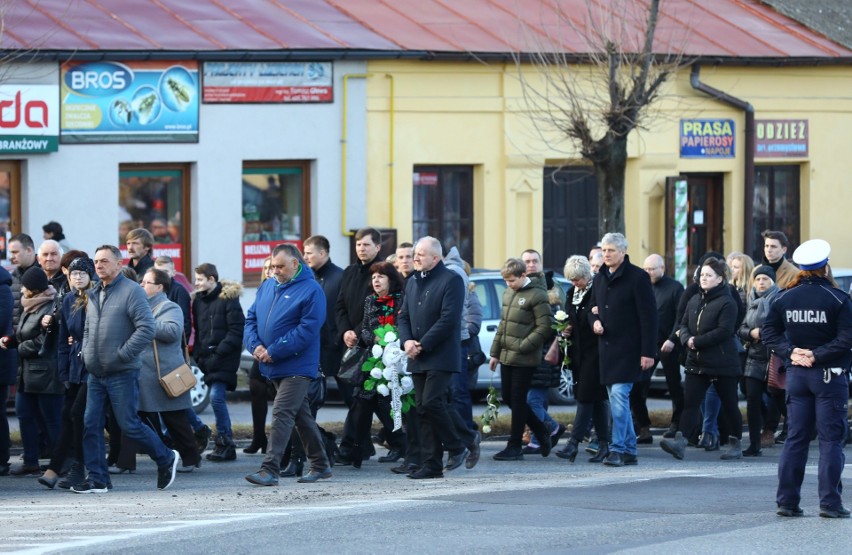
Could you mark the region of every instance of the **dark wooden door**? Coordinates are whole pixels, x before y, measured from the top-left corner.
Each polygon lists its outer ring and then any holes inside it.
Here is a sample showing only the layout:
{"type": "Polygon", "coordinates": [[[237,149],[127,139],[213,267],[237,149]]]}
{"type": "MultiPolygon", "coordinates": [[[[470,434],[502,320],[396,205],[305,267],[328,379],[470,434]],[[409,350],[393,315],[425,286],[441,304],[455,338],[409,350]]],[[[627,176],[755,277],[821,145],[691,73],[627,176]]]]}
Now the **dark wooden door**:
{"type": "MultiPolygon", "coordinates": [[[[688,269],[687,280],[691,279],[693,273],[701,257],[708,251],[715,251],[724,256],[723,219],[723,178],[721,174],[682,174],[681,179],[687,179],[687,253],[688,269]]],[[[674,251],[674,234],[675,208],[673,184],[675,179],[667,179],[666,214],[667,223],[666,244],[667,272],[671,273],[673,266],[671,258],[674,251]]]]}
{"type": "Polygon", "coordinates": [[[566,260],[569,256],[577,254],[587,255],[591,246],[597,243],[600,239],[598,231],[598,196],[596,181],[590,167],[546,167],[544,171],[543,242],[543,261],[546,269],[551,269],[561,275],[566,260]]]}

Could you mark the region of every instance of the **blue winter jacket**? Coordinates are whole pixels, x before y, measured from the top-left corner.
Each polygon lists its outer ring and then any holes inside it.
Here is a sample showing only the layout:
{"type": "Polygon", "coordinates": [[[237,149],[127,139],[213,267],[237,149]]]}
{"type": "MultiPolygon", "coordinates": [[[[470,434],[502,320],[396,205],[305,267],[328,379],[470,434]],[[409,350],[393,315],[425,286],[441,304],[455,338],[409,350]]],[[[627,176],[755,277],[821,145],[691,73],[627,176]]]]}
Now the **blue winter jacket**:
{"type": "Polygon", "coordinates": [[[78,297],[74,294],[66,294],[62,301],[62,310],[59,325],[58,348],[58,362],[60,381],[76,384],[86,383],[87,375],[81,354],[86,315],[86,311],[82,308],[75,310],[74,305],[78,297]],[[68,337],[73,337],[74,341],[72,345],[68,345],[68,337]]]}
{"type": "Polygon", "coordinates": [[[273,362],[259,364],[260,371],[266,378],[277,379],[295,376],[301,376],[313,379],[317,377],[320,351],[320,331],[326,317],[326,301],[322,288],[315,280],[312,272],[302,263],[291,281],[281,285],[274,279],[265,280],[258,290],[253,304],[249,310],[246,320],[243,341],[246,348],[252,354],[259,344],[265,347],[273,362]]]}

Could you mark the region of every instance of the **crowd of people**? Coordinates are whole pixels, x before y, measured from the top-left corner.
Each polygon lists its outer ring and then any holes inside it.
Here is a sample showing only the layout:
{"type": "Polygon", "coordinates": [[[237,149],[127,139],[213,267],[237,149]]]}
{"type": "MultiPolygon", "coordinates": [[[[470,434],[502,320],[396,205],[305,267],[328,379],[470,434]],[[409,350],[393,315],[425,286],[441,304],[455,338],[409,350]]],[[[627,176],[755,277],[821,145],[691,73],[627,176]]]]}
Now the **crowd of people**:
{"type": "Polygon", "coordinates": [[[637,444],[654,442],[646,403],[652,370],[661,364],[672,400],[672,418],[659,446],[679,460],[691,445],[712,452],[724,444],[723,460],[760,456],[763,449],[784,443],[778,501],[781,516],[799,516],[798,491],[813,429],[821,441],[820,489],[825,516],[849,516],[840,502],[839,485],[847,420],[828,413],[826,398],[846,405],[852,342],[852,308],[848,295],[831,286],[827,243],[808,242],[795,251],[799,269],[786,259],[788,239],[779,231],[764,231],[764,258],[758,265],[744,253],[704,254],[687,289],[666,274],[664,256],[651,254],[641,268],[630,262],[626,237],[608,232],[587,256],[570,256],[563,273],[572,286],[565,292],[543,267],[541,254],[531,248],[505,262],[500,272],[506,284],[499,323],[489,353],[482,355],[478,339],[483,310],[469,282],[470,265],[432,236],[401,244],[390,257],[382,256],[380,231],[367,227],[355,233],[356,262],[343,269],[331,262],[329,241],[319,234],[305,239],[302,252],[289,243],[277,246],[264,264],[262,282],[246,315],[240,305],[241,284],[221,279],[214,263],[197,265],[193,287],[168,257],[150,258],[156,238],[144,227],[128,231],[125,238],[129,260],[124,266],[119,248],[103,244],[90,255],[63,245],[62,227],[51,221],[37,250],[30,236],[18,233],[8,243],[13,272],[0,268],[0,399],[5,404],[9,384],[18,386],[15,400],[23,447],[22,464],[10,467],[8,422],[0,418],[0,475],[37,476],[40,485],[101,494],[112,488],[112,475],[135,472],[136,453],[148,454],[158,466],[157,488],[169,488],[177,474],[197,470],[214,432],[193,411],[188,391],[172,397],[163,389],[160,377],[188,362],[188,344],[210,390],[215,424],[214,448],[205,459],[219,464],[238,458],[225,393],[235,390],[242,349],[255,359],[249,375],[253,426],[252,442],[243,452],[264,454],[259,470],[244,478],[253,485],[270,486],[289,476],[305,484],[331,478],[334,464],[357,467],[375,454],[374,441],[389,447],[380,463],[400,463],[389,470],[413,479],[434,479],[463,466],[474,469],[480,457],[481,430],[473,420],[469,376],[483,362],[500,371],[501,398],[512,409],[508,443],[493,459],[512,462],[532,453],[548,457],[567,429],[547,414],[547,390],[558,382],[563,364],[571,369],[578,410],[565,446],[555,454],[574,463],[584,441],[592,462],[614,467],[638,464],[637,444]],[[335,379],[349,409],[340,441],[317,425],[316,414],[325,399],[325,378],[335,379]],[[737,397],[741,389],[747,398],[748,448],[741,446],[743,424],[737,397]],[[268,398],[273,397],[270,434],[266,433],[268,398]],[[374,414],[382,425],[377,438],[371,434],[374,414]],[[544,355],[557,344],[561,362],[544,355]],[[787,392],[776,378],[788,368],[787,392]]]}

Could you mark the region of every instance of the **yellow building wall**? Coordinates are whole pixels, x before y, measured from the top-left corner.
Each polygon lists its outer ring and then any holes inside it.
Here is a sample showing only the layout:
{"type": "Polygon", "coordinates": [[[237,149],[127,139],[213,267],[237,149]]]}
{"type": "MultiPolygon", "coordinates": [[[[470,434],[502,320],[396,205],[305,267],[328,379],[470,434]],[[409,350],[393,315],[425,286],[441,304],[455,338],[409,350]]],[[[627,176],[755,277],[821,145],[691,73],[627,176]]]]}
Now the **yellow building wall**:
{"type": "MultiPolygon", "coordinates": [[[[370,225],[397,227],[400,241],[411,240],[413,204],[412,176],[414,165],[474,165],[474,266],[496,268],[509,256],[517,256],[524,248],[542,248],[543,205],[542,172],[546,165],[584,164],[574,146],[532,113],[514,64],[493,65],[471,62],[376,61],[369,64],[367,113],[368,127],[368,205],[375,208],[370,225]],[[394,160],[389,161],[388,141],[391,134],[391,79],[394,88],[393,113],[394,160]],[[394,184],[393,206],[389,206],[389,176],[394,184]]],[[[683,173],[721,173],[724,179],[723,238],[725,251],[742,250],[744,234],[744,113],[692,89],[686,67],[664,86],[661,99],[649,112],[642,129],[630,134],[625,200],[626,232],[631,257],[637,265],[651,252],[665,252],[665,178],[683,173]],[[724,118],[735,120],[736,159],[688,159],[679,157],[679,121],[685,118],[724,118]]],[[[757,119],[807,119],[809,123],[809,154],[806,158],[756,159],[755,165],[797,164],[800,168],[800,239],[822,237],[833,243],[832,265],[852,268],[852,246],[845,241],[852,196],[852,155],[849,148],[852,126],[852,69],[845,67],[702,67],[701,81],[753,105],[757,119]]],[[[543,90],[541,78],[529,67],[524,69],[526,83],[543,90]]]]}

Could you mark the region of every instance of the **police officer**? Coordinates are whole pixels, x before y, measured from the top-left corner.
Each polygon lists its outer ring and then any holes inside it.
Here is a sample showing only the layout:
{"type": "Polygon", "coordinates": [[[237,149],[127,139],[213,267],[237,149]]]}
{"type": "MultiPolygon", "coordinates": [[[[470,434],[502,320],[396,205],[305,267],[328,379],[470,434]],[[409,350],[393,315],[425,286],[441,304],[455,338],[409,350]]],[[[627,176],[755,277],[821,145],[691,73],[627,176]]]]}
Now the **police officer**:
{"type": "Polygon", "coordinates": [[[852,357],[852,302],[846,293],[834,287],[827,277],[827,265],[831,247],[825,240],[815,239],[804,243],[794,252],[793,259],[800,267],[800,272],[787,289],[778,295],[761,330],[761,337],[767,347],[784,358],[787,371],[787,401],[789,424],[788,436],[782,451],[778,470],[779,484],[777,492],[778,515],[788,517],[802,516],[803,512],[799,506],[801,486],[808,457],[809,444],[815,426],[819,440],[818,490],[820,499],[820,516],[826,518],[850,518],[850,512],[841,503],[841,475],[845,462],[843,448],[847,432],[848,378],[852,357]]]}

